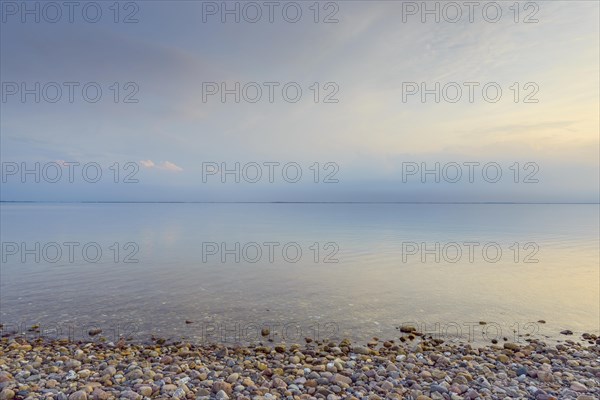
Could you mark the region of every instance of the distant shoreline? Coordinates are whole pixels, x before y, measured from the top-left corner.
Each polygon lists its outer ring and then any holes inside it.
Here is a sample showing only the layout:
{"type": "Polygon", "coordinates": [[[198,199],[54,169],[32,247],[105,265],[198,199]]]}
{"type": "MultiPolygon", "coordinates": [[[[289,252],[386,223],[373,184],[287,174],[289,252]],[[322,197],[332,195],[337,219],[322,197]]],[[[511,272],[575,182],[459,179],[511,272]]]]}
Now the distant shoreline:
{"type": "Polygon", "coordinates": [[[238,201],[234,202],[218,201],[22,201],[2,200],[0,203],[57,204],[376,204],[407,204],[416,205],[420,204],[427,205],[521,205],[600,205],[600,203],[590,202],[349,202],[306,202],[274,201],[270,202],[262,201],[238,201]]]}

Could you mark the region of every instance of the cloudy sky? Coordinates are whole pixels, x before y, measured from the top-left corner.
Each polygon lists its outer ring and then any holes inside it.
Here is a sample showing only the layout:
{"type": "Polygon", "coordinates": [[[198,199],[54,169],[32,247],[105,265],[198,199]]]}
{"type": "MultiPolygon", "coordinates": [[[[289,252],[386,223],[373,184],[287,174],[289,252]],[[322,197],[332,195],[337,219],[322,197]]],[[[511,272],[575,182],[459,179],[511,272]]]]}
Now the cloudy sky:
{"type": "Polygon", "coordinates": [[[117,11],[109,1],[73,9],[71,22],[68,9],[39,9],[39,15],[24,12],[20,2],[2,2],[0,69],[2,85],[1,139],[2,177],[1,200],[64,201],[448,201],[598,202],[599,196],[599,3],[595,1],[564,1],[502,2],[500,17],[496,5],[469,10],[461,1],[458,9],[439,3],[440,19],[422,12],[421,2],[361,1],[277,3],[272,10],[257,1],[258,8],[240,2],[142,1],[122,3],[117,11]],[[234,174],[222,175],[223,166],[232,171],[240,164],[239,184],[234,174]],[[22,175],[23,169],[34,170],[39,165],[40,183],[35,182],[35,173],[22,175]],[[439,183],[434,174],[422,175],[422,168],[435,170],[439,162],[439,183]],[[433,93],[422,96],[422,89],[433,91],[439,82],[439,103],[433,93]],[[62,179],[52,184],[57,164],[62,169],[62,179]],[[103,177],[95,182],[89,177],[99,166],[103,177]],[[73,165],[73,183],[67,178],[68,165],[73,165]],[[81,178],[83,165],[92,165],[85,178],[81,178]],[[239,9],[239,23],[235,14],[221,12],[239,9]],[[262,176],[255,181],[258,164],[262,176]],[[456,180],[457,164],[462,175],[456,180]],[[274,174],[269,183],[269,167],[274,174]]]}

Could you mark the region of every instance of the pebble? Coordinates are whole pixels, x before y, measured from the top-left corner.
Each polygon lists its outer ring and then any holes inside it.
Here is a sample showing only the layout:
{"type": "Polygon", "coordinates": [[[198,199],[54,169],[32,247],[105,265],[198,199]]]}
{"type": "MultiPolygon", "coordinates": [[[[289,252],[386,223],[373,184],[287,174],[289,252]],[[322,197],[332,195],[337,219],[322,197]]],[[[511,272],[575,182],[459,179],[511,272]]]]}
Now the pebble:
{"type": "Polygon", "coordinates": [[[229,397],[225,391],[221,390],[219,391],[218,391],[216,395],[216,399],[222,400],[226,400],[230,398],[229,397]]]}
{"type": "Polygon", "coordinates": [[[555,346],[531,338],[518,343],[505,342],[502,346],[472,347],[469,343],[436,341],[412,332],[414,339],[402,341],[373,339],[368,345],[353,345],[347,340],[336,342],[306,341],[304,345],[278,343],[250,346],[197,345],[188,342],[136,344],[120,341],[117,346],[101,343],[72,343],[65,341],[28,342],[22,337],[0,337],[0,400],[139,400],[151,398],[178,400],[229,399],[250,400],[279,399],[378,400],[389,399],[452,400],[528,398],[539,400],[555,400],[561,398],[588,400],[600,398],[600,386],[597,379],[600,356],[600,345],[589,341],[582,343],[566,340],[555,346]]]}
{"type": "Polygon", "coordinates": [[[153,391],[152,387],[148,386],[142,386],[138,388],[138,393],[141,395],[145,397],[149,397],[152,395],[153,391]]]}
{"type": "Polygon", "coordinates": [[[370,354],[370,349],[366,347],[362,346],[354,346],[352,349],[353,352],[357,354],[361,354],[365,355],[370,354]]]}
{"type": "Polygon", "coordinates": [[[512,350],[514,351],[518,351],[520,348],[521,347],[517,344],[509,342],[507,342],[502,346],[506,349],[512,350]]]}
{"type": "Polygon", "coordinates": [[[578,392],[585,392],[589,389],[583,384],[578,382],[573,382],[570,387],[571,390],[578,392]]]}
{"type": "Polygon", "coordinates": [[[216,393],[222,391],[228,394],[232,394],[232,389],[231,384],[226,382],[220,381],[213,383],[212,388],[213,392],[216,393]]]}
{"type": "Polygon", "coordinates": [[[95,388],[92,393],[91,395],[93,400],[106,400],[110,398],[110,394],[107,392],[99,388],[95,388]]]}
{"type": "Polygon", "coordinates": [[[332,380],[334,382],[337,384],[342,383],[347,385],[351,385],[352,383],[352,379],[346,376],[339,374],[335,373],[337,374],[333,375],[332,380]]]}
{"type": "Polygon", "coordinates": [[[68,398],[68,400],[87,400],[87,393],[84,391],[82,389],[71,394],[68,398]]]}
{"type": "Polygon", "coordinates": [[[446,393],[448,393],[448,389],[440,385],[434,384],[430,386],[430,390],[433,392],[446,393]]]}

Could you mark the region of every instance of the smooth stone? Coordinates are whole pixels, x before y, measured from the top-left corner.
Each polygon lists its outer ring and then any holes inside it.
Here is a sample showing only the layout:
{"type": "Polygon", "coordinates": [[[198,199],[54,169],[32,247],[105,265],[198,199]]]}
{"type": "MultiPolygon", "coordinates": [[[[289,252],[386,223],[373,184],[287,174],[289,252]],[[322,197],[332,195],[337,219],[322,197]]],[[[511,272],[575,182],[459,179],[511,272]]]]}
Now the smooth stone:
{"type": "Polygon", "coordinates": [[[366,355],[370,354],[371,350],[369,348],[362,346],[354,346],[352,349],[353,352],[357,354],[366,355]]]}
{"type": "Polygon", "coordinates": [[[120,398],[122,398],[130,400],[140,400],[142,396],[141,395],[130,390],[126,390],[120,394],[120,398]]]}
{"type": "Polygon", "coordinates": [[[85,391],[81,390],[73,393],[68,397],[68,400],[87,400],[87,394],[85,391]]]}
{"type": "Polygon", "coordinates": [[[148,386],[140,386],[138,389],[138,393],[143,396],[145,397],[149,397],[152,395],[153,391],[152,387],[148,386]]]}
{"type": "Polygon", "coordinates": [[[434,384],[430,386],[430,391],[435,392],[444,393],[448,393],[448,389],[443,386],[435,384],[434,384]]]}
{"type": "Polygon", "coordinates": [[[0,392],[0,400],[10,400],[14,398],[15,397],[15,393],[12,389],[6,388],[0,392]]]}
{"type": "Polygon", "coordinates": [[[339,374],[338,375],[337,373],[332,376],[332,382],[339,383],[343,383],[347,385],[351,385],[352,383],[352,379],[346,376],[339,374]]]}
{"type": "Polygon", "coordinates": [[[588,388],[584,385],[576,381],[571,383],[570,389],[576,392],[583,392],[588,391],[588,388]]]}
{"type": "Polygon", "coordinates": [[[165,394],[169,394],[173,392],[178,388],[176,385],[172,384],[164,384],[161,388],[161,393],[165,394]]]}
{"type": "Polygon", "coordinates": [[[232,394],[232,389],[231,384],[223,381],[218,381],[213,383],[212,388],[213,393],[217,393],[220,391],[222,391],[228,394],[232,394]]]}
{"type": "Polygon", "coordinates": [[[110,396],[111,395],[107,392],[99,388],[95,388],[92,393],[91,395],[93,400],[107,400],[110,396]]]}
{"type": "Polygon", "coordinates": [[[221,400],[228,400],[229,398],[229,397],[225,391],[221,390],[216,393],[216,399],[221,400]]]}

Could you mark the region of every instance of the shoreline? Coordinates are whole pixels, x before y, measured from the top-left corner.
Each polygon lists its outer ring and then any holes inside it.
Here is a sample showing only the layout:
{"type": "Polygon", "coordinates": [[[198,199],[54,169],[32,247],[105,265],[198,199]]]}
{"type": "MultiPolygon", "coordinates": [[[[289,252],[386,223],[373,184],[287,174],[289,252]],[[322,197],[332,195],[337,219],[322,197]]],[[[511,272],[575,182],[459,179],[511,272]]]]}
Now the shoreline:
{"type": "Polygon", "coordinates": [[[550,344],[538,339],[526,339],[525,343],[506,342],[478,347],[465,343],[450,343],[421,336],[406,341],[373,339],[366,346],[354,344],[346,339],[334,342],[311,341],[303,344],[270,343],[253,345],[192,344],[184,342],[164,343],[129,343],[122,339],[117,342],[75,342],[45,338],[28,339],[16,334],[1,338],[0,357],[0,400],[38,399],[61,400],[108,400],[113,399],[142,400],[146,398],[190,400],[217,399],[418,399],[499,399],[524,398],[541,400],[560,399],[592,400],[600,397],[600,339],[593,334],[586,337],[583,343],[567,339],[559,344],[550,344]]]}
{"type": "Polygon", "coordinates": [[[202,346],[216,343],[231,346],[251,346],[261,342],[278,343],[304,343],[304,341],[338,341],[344,338],[355,343],[366,343],[373,337],[394,337],[402,342],[418,339],[442,340],[447,343],[467,343],[473,346],[479,347],[506,342],[521,344],[533,339],[540,340],[551,346],[569,340],[592,344],[600,335],[600,329],[564,329],[564,324],[548,326],[546,320],[518,323],[501,323],[486,321],[456,323],[454,322],[428,324],[420,322],[403,323],[391,329],[385,329],[357,334],[355,329],[342,329],[337,322],[314,323],[309,325],[296,322],[287,323],[277,322],[248,323],[206,322],[184,319],[175,327],[165,330],[153,329],[134,323],[92,322],[36,322],[0,323],[0,337],[21,337],[27,340],[67,340],[71,342],[116,342],[123,337],[129,343],[148,345],[155,344],[168,344],[182,341],[202,346]]]}

